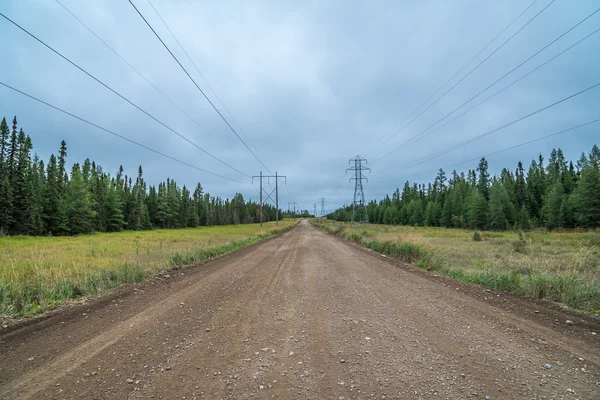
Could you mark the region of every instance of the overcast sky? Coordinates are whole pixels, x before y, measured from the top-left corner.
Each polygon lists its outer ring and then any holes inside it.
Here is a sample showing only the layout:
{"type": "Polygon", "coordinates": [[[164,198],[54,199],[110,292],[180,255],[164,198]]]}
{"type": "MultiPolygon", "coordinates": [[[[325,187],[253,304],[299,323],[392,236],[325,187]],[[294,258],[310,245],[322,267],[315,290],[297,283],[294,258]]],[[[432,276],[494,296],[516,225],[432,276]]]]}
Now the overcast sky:
{"type": "MultiPolygon", "coordinates": [[[[474,142],[409,169],[403,167],[528,114],[600,82],[600,33],[595,34],[506,90],[433,133],[378,160],[393,149],[422,132],[599,8],[598,0],[557,0],[452,90],[382,146],[378,145],[435,101],[552,1],[538,0],[519,19],[418,111],[413,112],[531,4],[532,0],[308,1],[150,0],[242,129],[234,122],[180,49],[146,0],[134,0],[138,8],[267,168],[287,177],[289,193],[283,184],[279,200],[284,209],[291,200],[308,209],[323,196],[329,210],[352,201],[354,187],[345,173],[350,158],[359,155],[367,158],[372,171],[364,185],[366,199],[380,199],[407,181],[430,182],[440,166],[450,173],[454,164],[600,118],[600,91],[599,87],[474,142]]],[[[210,157],[131,106],[1,17],[2,56],[0,81],[10,85],[129,138],[191,164],[247,184],[229,181],[189,168],[114,137],[0,86],[0,114],[10,119],[16,114],[21,127],[33,138],[34,151],[46,161],[63,139],[67,142],[69,164],[91,158],[113,175],[121,165],[133,176],[141,163],[147,181],[153,184],[170,177],[191,188],[199,181],[211,194],[229,198],[238,191],[248,198],[258,199],[257,183],[210,157]]],[[[194,120],[190,120],[87,30],[54,0],[1,0],[0,11],[177,132],[247,175],[268,173],[235,136],[158,41],[127,0],[60,0],[63,4],[194,120]]],[[[557,145],[573,160],[600,141],[598,123],[489,157],[490,171],[495,173],[522,160],[527,166],[540,152],[546,156],[557,145]]],[[[498,91],[600,27],[600,11],[564,37],[440,123],[435,128],[498,91]]],[[[477,161],[456,166],[458,172],[476,167],[477,161]]]]}

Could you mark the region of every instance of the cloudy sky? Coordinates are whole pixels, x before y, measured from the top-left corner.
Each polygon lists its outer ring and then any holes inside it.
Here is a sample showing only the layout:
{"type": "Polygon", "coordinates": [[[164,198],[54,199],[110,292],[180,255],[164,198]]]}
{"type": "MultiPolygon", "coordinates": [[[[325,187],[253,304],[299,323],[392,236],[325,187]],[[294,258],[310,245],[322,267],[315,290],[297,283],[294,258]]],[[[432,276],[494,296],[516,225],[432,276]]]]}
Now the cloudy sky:
{"type": "MultiPolygon", "coordinates": [[[[309,209],[323,196],[329,209],[352,201],[353,187],[345,173],[350,157],[365,156],[372,171],[365,189],[366,199],[379,199],[407,181],[432,181],[436,168],[467,170],[478,162],[456,164],[600,118],[600,86],[464,146],[432,158],[437,153],[531,113],[600,82],[600,31],[457,119],[451,120],[600,28],[600,11],[450,116],[446,116],[599,8],[597,0],[516,0],[263,1],[151,0],[211,87],[200,76],[146,0],[134,0],[137,7],[260,160],[272,171],[287,176],[288,187],[282,186],[280,202],[285,209],[289,200],[309,209]],[[463,69],[462,67],[523,12],[522,16],[463,69]],[[423,139],[401,146],[416,135],[432,132],[423,139]],[[538,13],[536,18],[509,40],[538,13]]],[[[61,139],[67,140],[69,162],[93,159],[114,175],[121,164],[132,175],[141,163],[146,179],[152,184],[170,177],[191,187],[199,181],[212,194],[230,198],[236,191],[257,200],[259,191],[248,176],[267,172],[217,114],[126,0],[59,0],[143,76],[134,71],[54,0],[1,0],[0,11],[166,125],[240,172],[210,157],[100,85],[0,16],[3,57],[0,63],[0,81],[177,159],[234,180],[226,180],[185,166],[117,138],[0,86],[0,114],[10,119],[16,114],[21,127],[33,138],[35,152],[45,160],[58,149],[61,139]],[[176,107],[147,82],[145,78],[178,106],[176,107]]],[[[600,141],[600,123],[596,123],[488,157],[492,173],[521,161],[528,165],[531,159],[559,145],[571,159],[600,141]]]]}

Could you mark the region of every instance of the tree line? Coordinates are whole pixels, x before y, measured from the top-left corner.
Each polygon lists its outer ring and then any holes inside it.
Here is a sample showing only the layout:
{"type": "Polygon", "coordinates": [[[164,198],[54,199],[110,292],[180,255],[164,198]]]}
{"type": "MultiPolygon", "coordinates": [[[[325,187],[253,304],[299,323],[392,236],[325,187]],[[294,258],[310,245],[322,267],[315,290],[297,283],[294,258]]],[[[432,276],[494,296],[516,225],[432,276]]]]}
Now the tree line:
{"type": "MultiPolygon", "coordinates": [[[[371,201],[367,206],[369,222],[383,224],[396,224],[416,226],[438,226],[450,228],[466,228],[484,230],[525,230],[538,227],[544,227],[550,230],[564,228],[600,228],[600,149],[595,144],[588,154],[583,153],[575,163],[566,160],[561,148],[553,149],[546,165],[542,155],[532,161],[527,171],[520,161],[514,171],[504,168],[499,175],[489,176],[487,159],[482,158],[476,168],[459,174],[455,169],[448,180],[444,170],[440,168],[434,181],[426,185],[406,182],[402,190],[396,189],[391,197],[387,196],[379,202],[371,201]]],[[[352,207],[346,206],[330,214],[328,218],[340,221],[351,221],[352,207]]]]}
{"type": "MultiPolygon", "coordinates": [[[[31,156],[33,147],[31,138],[18,128],[16,116],[10,127],[4,117],[0,124],[0,234],[21,235],[71,235],[95,232],[116,232],[124,229],[143,230],[158,228],[173,228],[252,223],[259,222],[259,203],[245,200],[240,193],[235,194],[231,200],[213,196],[205,192],[200,182],[192,189],[177,184],[175,180],[168,179],[157,186],[146,185],[141,165],[136,176],[127,176],[121,166],[114,176],[104,172],[101,166],[87,159],[81,164],[75,163],[67,170],[67,144],[62,140],[57,157],[52,153],[46,165],[37,155],[31,156]]],[[[263,207],[263,222],[276,220],[276,208],[266,203],[263,207]]],[[[283,215],[280,210],[280,218],[293,215],[283,215]]]]}

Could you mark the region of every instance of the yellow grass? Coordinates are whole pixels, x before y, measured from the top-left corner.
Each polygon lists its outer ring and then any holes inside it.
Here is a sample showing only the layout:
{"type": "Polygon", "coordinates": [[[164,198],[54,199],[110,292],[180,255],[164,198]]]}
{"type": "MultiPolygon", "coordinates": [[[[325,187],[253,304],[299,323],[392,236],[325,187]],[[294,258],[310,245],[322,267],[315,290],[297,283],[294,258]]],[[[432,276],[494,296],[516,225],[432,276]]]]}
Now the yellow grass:
{"type": "Polygon", "coordinates": [[[39,312],[46,307],[55,305],[62,299],[95,292],[127,282],[135,282],[172,266],[204,259],[254,242],[273,233],[277,229],[284,229],[294,224],[295,220],[283,220],[276,229],[275,223],[264,223],[262,231],[259,224],[191,228],[173,230],[161,229],[149,231],[127,231],[116,233],[101,233],[71,237],[46,237],[10,236],[0,237],[0,315],[15,315],[39,312]]]}

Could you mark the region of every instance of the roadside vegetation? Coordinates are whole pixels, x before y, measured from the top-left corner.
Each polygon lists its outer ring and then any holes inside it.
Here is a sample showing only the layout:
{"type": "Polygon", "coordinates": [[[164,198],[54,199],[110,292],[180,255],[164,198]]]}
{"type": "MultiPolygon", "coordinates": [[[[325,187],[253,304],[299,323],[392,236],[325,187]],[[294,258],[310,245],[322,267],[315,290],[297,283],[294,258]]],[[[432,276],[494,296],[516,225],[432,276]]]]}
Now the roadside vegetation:
{"type": "Polygon", "coordinates": [[[139,282],[162,271],[181,266],[188,265],[220,255],[257,242],[295,226],[296,220],[286,219],[277,228],[274,222],[266,223],[261,230],[260,224],[250,224],[179,229],[157,229],[150,231],[126,231],[115,233],[100,233],[89,235],[54,237],[8,236],[0,237],[0,316],[11,317],[35,314],[56,306],[66,300],[90,294],[96,294],[122,284],[139,282]]]}
{"type": "Polygon", "coordinates": [[[460,229],[375,225],[360,225],[353,229],[349,223],[316,219],[312,224],[329,233],[337,235],[378,252],[439,274],[443,274],[458,280],[485,286],[489,288],[561,303],[580,310],[600,314],[600,231],[567,232],[539,230],[524,232],[484,232],[460,229]]]}

